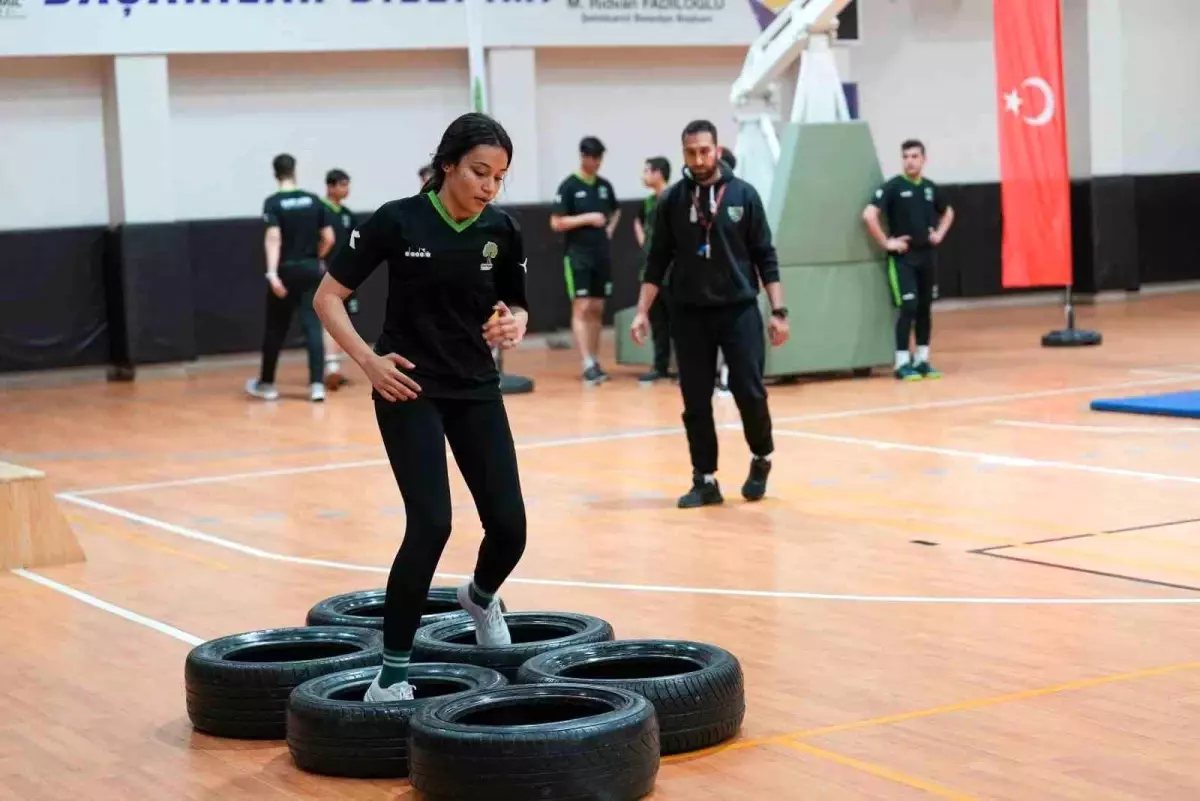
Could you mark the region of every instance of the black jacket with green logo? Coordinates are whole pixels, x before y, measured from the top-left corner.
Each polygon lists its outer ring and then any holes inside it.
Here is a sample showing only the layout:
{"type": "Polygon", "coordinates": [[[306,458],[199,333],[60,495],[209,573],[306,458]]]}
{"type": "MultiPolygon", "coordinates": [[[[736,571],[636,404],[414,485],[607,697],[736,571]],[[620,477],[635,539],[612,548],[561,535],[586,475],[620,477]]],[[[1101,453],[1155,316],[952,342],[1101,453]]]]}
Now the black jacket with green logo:
{"type": "Polygon", "coordinates": [[[678,304],[711,307],[750,301],[757,297],[761,286],[779,281],[778,260],[761,198],[752,185],[737,177],[725,165],[718,165],[722,173],[713,186],[699,186],[686,170],[682,179],[667,190],[660,199],[656,210],[644,281],[661,287],[669,267],[672,299],[678,304]],[[705,255],[706,236],[703,223],[712,220],[707,241],[710,251],[705,255]],[[714,214],[709,210],[719,195],[721,200],[714,214]]]}

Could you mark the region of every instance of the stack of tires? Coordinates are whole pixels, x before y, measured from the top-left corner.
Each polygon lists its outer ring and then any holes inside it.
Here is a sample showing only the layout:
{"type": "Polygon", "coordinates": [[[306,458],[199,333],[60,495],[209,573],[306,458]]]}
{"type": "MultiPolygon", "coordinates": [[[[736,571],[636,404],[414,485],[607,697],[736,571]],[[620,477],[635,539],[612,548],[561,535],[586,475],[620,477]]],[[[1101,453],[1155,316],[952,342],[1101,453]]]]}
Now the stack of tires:
{"type": "Polygon", "coordinates": [[[309,609],[306,626],[235,634],[196,646],[185,665],[188,713],[196,730],[225,738],[286,739],[293,761],[302,770],[330,776],[365,778],[407,778],[428,800],[481,798],[499,801],[590,798],[622,801],[642,798],[653,790],[661,756],[708,748],[735,737],[746,715],[741,665],[732,653],[710,644],[675,640],[617,640],[611,623],[597,617],[567,612],[505,612],[513,644],[502,647],[477,646],[473,621],[458,605],[454,588],[432,588],[414,643],[409,678],[417,697],[412,701],[368,705],[362,698],[382,664],[383,590],[368,590],[326,598],[309,609]]]}

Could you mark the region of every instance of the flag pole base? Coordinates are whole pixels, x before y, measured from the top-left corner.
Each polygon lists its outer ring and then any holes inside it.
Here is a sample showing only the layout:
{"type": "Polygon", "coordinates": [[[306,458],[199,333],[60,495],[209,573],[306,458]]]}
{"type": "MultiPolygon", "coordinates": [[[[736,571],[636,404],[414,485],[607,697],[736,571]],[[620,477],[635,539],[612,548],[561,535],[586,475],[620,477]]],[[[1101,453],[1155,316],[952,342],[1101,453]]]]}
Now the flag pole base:
{"type": "Polygon", "coordinates": [[[1043,335],[1041,344],[1045,347],[1080,347],[1101,345],[1103,336],[1098,332],[1084,329],[1068,328],[1051,331],[1043,335]]]}
{"type": "Polygon", "coordinates": [[[502,373],[500,376],[500,387],[503,395],[524,394],[531,393],[534,389],[534,383],[533,379],[522,376],[502,373]]]}
{"type": "Polygon", "coordinates": [[[1065,328],[1052,331],[1043,335],[1042,340],[1043,347],[1080,347],[1097,346],[1102,343],[1102,335],[1096,331],[1085,329],[1079,329],[1075,327],[1075,316],[1073,304],[1071,298],[1071,287],[1068,286],[1065,291],[1065,297],[1064,306],[1067,324],[1065,328]]]}
{"type": "Polygon", "coordinates": [[[534,389],[534,383],[533,379],[523,376],[505,373],[503,366],[503,354],[499,349],[493,348],[493,355],[499,374],[499,384],[502,395],[511,395],[532,393],[534,389]]]}

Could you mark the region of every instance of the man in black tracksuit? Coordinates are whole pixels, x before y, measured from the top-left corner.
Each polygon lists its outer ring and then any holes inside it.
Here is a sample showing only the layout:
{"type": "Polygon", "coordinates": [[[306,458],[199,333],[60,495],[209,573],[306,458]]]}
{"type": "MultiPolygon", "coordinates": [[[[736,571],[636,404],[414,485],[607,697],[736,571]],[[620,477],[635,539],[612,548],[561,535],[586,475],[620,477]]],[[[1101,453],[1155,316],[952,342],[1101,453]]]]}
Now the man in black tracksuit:
{"type": "Polygon", "coordinates": [[[771,423],[763,377],[765,357],[763,321],[756,302],[761,285],[767,292],[772,311],[769,326],[773,346],[784,344],[788,335],[787,310],[784,306],[776,255],[763,204],[756,190],[720,162],[716,128],[709,121],[690,122],[683,132],[684,177],[661,197],[656,215],[651,247],[631,332],[636,342],[644,342],[649,329],[648,311],[670,266],[672,301],[671,334],[676,353],[693,476],[692,489],[678,500],[682,509],[723,502],[716,478],[718,451],[712,403],[719,348],[729,368],[729,387],[741,415],[745,438],[753,456],[742,494],[749,501],[764,497],[773,446],[771,423]]]}

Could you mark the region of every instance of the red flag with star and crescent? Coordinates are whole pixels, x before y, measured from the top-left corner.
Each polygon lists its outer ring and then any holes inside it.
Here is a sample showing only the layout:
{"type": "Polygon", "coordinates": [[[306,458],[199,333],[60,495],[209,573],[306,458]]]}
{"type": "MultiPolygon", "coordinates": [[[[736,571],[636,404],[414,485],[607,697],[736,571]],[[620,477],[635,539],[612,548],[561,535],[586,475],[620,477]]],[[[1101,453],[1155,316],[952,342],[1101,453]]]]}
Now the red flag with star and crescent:
{"type": "Polygon", "coordinates": [[[994,0],[995,54],[998,95],[1000,159],[1003,225],[1002,282],[1004,287],[1067,286],[1072,282],[1070,191],[1063,96],[1060,0],[994,0]]]}

